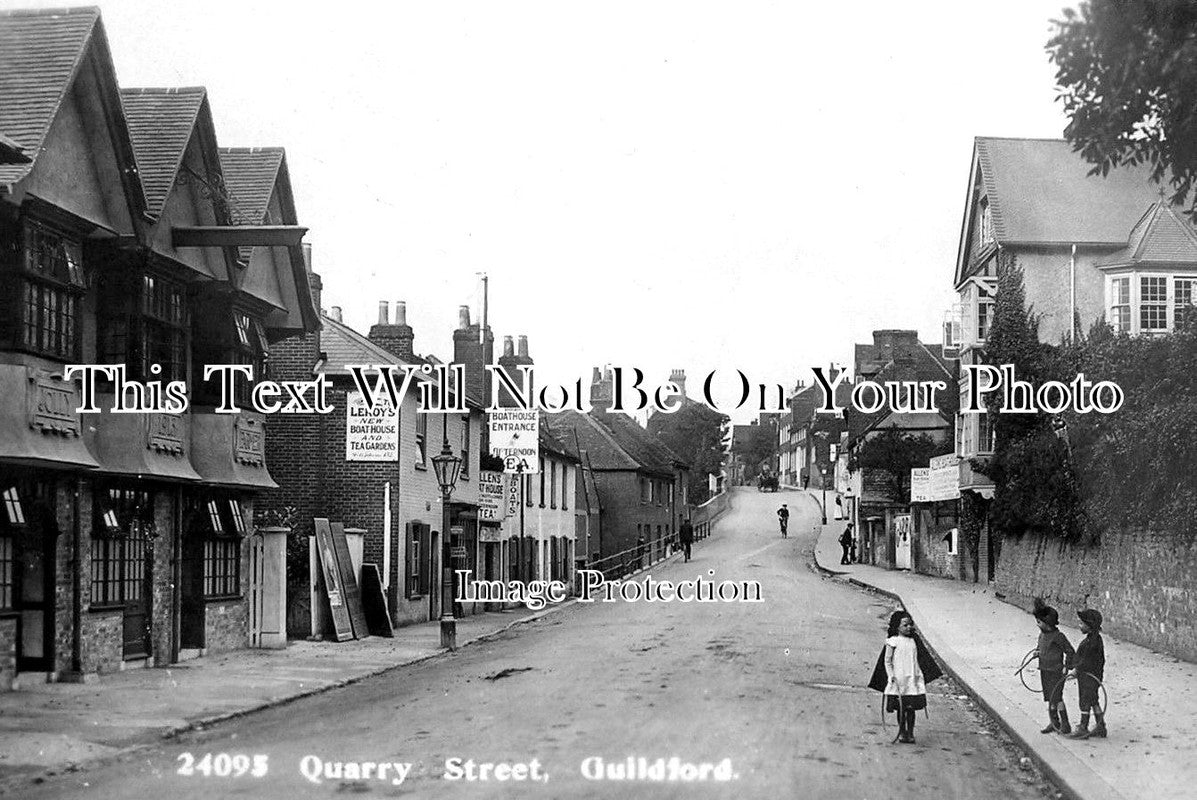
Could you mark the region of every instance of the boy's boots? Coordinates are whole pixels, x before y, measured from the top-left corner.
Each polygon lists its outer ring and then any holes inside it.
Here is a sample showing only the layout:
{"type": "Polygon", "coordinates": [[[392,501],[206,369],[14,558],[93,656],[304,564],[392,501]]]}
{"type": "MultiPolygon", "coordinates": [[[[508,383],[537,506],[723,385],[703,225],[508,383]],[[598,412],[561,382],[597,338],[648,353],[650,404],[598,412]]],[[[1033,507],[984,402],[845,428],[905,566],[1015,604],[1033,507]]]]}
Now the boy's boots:
{"type": "Polygon", "coordinates": [[[1088,724],[1088,714],[1082,714],[1081,721],[1069,738],[1077,740],[1087,740],[1092,734],[1089,729],[1088,724]]]}
{"type": "Polygon", "coordinates": [[[1059,722],[1060,722],[1059,732],[1065,735],[1070,734],[1072,730],[1069,720],[1066,708],[1061,703],[1061,705],[1058,711],[1059,722]]]}
{"type": "Polygon", "coordinates": [[[1059,719],[1057,711],[1054,707],[1049,706],[1049,724],[1041,730],[1041,733],[1048,734],[1055,732],[1059,726],[1059,719]]]}
{"type": "Polygon", "coordinates": [[[1103,716],[1097,717],[1095,726],[1090,735],[1093,737],[1103,738],[1107,738],[1107,731],[1103,716]]]}

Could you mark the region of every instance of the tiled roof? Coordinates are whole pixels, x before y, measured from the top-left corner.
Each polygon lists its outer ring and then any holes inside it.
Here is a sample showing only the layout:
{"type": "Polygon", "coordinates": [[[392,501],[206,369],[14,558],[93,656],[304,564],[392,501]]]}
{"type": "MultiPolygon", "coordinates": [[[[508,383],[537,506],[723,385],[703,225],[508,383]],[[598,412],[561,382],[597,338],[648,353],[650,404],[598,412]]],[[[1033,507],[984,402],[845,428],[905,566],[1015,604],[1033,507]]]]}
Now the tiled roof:
{"type": "MultiPolygon", "coordinates": [[[[219,148],[219,154],[224,181],[231,198],[233,224],[255,225],[265,223],[269,201],[274,189],[284,157],[284,149],[277,147],[258,148],[219,148]]],[[[239,247],[239,259],[247,264],[252,256],[253,246],[239,247]]]]}
{"type": "MultiPolygon", "coordinates": [[[[36,159],[67,89],[78,68],[99,19],[99,10],[95,8],[35,11],[25,10],[0,12],[0,130],[23,146],[25,154],[36,159]]],[[[33,168],[30,163],[0,165],[0,184],[12,184],[23,178],[33,168]]]]}
{"type": "Polygon", "coordinates": [[[146,198],[148,212],[156,216],[161,212],[167,196],[173,185],[206,95],[206,90],[201,87],[183,87],[179,88],[155,89],[121,89],[121,101],[124,108],[146,198]]]}
{"type": "Polygon", "coordinates": [[[394,364],[402,362],[397,356],[346,325],[326,316],[322,317],[321,348],[326,358],[318,371],[326,374],[349,375],[346,365],[355,364],[394,364]]]}
{"type": "Polygon", "coordinates": [[[0,132],[0,164],[26,164],[31,162],[30,157],[24,154],[24,146],[0,132]]]}
{"type": "Polygon", "coordinates": [[[572,443],[573,435],[566,431],[559,439],[550,429],[542,416],[541,424],[538,429],[539,433],[539,446],[542,450],[547,451],[571,461],[578,462],[579,458],[572,443]]]}
{"type": "Polygon", "coordinates": [[[606,427],[598,423],[593,415],[570,411],[549,415],[548,420],[550,430],[555,436],[572,439],[576,433],[580,448],[586,452],[588,465],[599,471],[635,471],[642,467],[637,461],[623,449],[606,427]]]}
{"type": "Polygon", "coordinates": [[[607,427],[624,450],[643,465],[661,471],[670,472],[674,464],[685,465],[688,469],[689,464],[672,450],[658,437],[640,425],[629,416],[618,413],[610,413],[599,416],[599,422],[607,427]]]}
{"type": "Polygon", "coordinates": [[[1157,202],[1148,209],[1131,233],[1127,247],[1098,262],[1098,266],[1118,265],[1136,263],[1197,264],[1197,230],[1165,203],[1157,202]]]}
{"type": "Polygon", "coordinates": [[[1088,174],[1092,167],[1063,140],[990,138],[978,137],[975,141],[976,158],[980,165],[981,177],[990,206],[995,236],[999,243],[1046,244],[1124,244],[1132,228],[1147,206],[1160,198],[1160,187],[1150,182],[1148,165],[1126,166],[1111,170],[1106,177],[1088,174]]]}

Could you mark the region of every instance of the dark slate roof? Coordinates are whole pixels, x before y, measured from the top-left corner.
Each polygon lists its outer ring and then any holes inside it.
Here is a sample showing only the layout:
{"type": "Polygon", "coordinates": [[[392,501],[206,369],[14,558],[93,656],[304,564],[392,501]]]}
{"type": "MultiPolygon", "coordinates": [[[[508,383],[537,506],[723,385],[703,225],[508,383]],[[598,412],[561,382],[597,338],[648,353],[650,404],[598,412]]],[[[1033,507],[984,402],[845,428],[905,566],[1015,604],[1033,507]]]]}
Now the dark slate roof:
{"type": "Polygon", "coordinates": [[[1110,170],[1106,177],[1088,174],[1092,167],[1063,140],[978,137],[975,141],[975,157],[980,166],[981,177],[990,206],[996,240],[1002,244],[1125,244],[1132,228],[1149,204],[1160,200],[1160,187],[1149,181],[1150,167],[1146,165],[1122,167],[1110,170]]]}
{"type": "Polygon", "coordinates": [[[609,429],[597,421],[595,414],[584,414],[573,411],[565,411],[547,416],[550,430],[556,437],[573,439],[575,433],[581,449],[586,452],[589,466],[598,471],[637,471],[644,467],[622,448],[609,429]]]}
{"type": "Polygon", "coordinates": [[[572,433],[564,430],[560,438],[553,433],[547,424],[546,417],[542,415],[539,430],[539,446],[542,451],[546,451],[572,462],[579,463],[580,459],[574,450],[572,433]]]}
{"type": "Polygon", "coordinates": [[[691,465],[670,448],[657,436],[640,425],[631,417],[618,413],[600,415],[599,421],[607,426],[621,446],[634,458],[646,466],[668,472],[675,464],[687,468],[691,465]]]}
{"type": "MultiPolygon", "coordinates": [[[[96,7],[49,11],[20,10],[0,12],[0,130],[23,146],[25,154],[36,159],[64,96],[81,62],[99,18],[99,11],[96,7]]],[[[31,170],[31,163],[0,165],[0,184],[15,184],[31,170]]]]}
{"type": "Polygon", "coordinates": [[[156,216],[160,214],[177,174],[206,96],[206,90],[201,87],[121,89],[121,98],[128,124],[146,197],[147,211],[156,216]]]}
{"type": "Polygon", "coordinates": [[[322,316],[321,347],[324,354],[324,360],[318,371],[329,375],[350,375],[345,365],[354,364],[401,364],[406,362],[350,327],[327,316],[322,316]]]}
{"type": "Polygon", "coordinates": [[[1098,267],[1139,263],[1180,264],[1197,265],[1197,230],[1166,203],[1158,202],[1151,206],[1139,221],[1131,233],[1127,246],[1097,263],[1098,267]]]}

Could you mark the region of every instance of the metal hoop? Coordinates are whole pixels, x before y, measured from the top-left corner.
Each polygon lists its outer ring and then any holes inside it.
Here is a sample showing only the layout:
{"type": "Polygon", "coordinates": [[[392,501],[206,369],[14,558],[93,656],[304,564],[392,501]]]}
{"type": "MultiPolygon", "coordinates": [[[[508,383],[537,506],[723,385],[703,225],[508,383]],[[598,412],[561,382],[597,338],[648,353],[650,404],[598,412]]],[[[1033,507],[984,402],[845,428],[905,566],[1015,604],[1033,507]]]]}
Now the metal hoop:
{"type": "MultiPolygon", "coordinates": [[[[1108,704],[1108,694],[1102,681],[1090,673],[1079,673],[1088,677],[1097,683],[1099,691],[1099,696],[1100,706],[1099,713],[1104,718],[1108,704]]],[[[1055,685],[1050,696],[1054,697],[1059,696],[1059,702],[1063,703],[1063,686],[1070,680],[1077,680],[1080,675],[1069,672],[1055,685]]],[[[1060,726],[1057,722],[1052,724],[1058,730],[1060,726]]]]}
{"type": "Polygon", "coordinates": [[[1026,682],[1025,671],[1038,657],[1038,652],[1037,648],[1032,648],[1024,657],[1016,673],[1025,688],[1034,693],[1041,693],[1043,689],[1032,687],[1026,682]]]}

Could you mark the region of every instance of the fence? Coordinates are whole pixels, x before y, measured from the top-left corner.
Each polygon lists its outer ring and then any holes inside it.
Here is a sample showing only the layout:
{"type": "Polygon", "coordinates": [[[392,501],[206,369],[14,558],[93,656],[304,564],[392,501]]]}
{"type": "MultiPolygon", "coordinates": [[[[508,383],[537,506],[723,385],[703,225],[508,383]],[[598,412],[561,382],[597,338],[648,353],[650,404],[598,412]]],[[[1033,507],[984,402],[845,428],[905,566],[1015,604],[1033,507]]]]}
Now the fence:
{"type": "MultiPolygon", "coordinates": [[[[589,569],[601,571],[607,581],[619,579],[644,569],[667,558],[677,546],[677,532],[671,535],[638,542],[635,546],[585,565],[589,569]]],[[[720,493],[696,508],[691,518],[695,542],[709,537],[714,521],[730,507],[728,493],[720,493]]]]}

